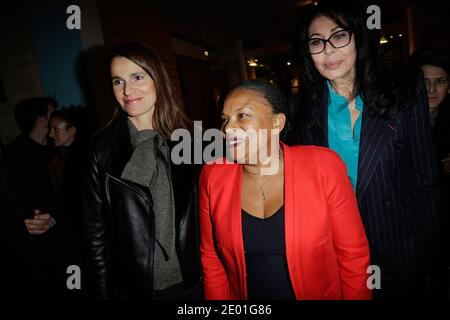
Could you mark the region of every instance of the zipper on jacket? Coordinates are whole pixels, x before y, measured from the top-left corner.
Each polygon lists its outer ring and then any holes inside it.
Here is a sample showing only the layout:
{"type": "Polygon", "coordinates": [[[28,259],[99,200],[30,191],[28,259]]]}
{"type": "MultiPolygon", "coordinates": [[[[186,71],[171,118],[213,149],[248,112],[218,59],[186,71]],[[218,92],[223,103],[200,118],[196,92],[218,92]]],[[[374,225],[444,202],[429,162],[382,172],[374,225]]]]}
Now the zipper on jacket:
{"type": "MultiPolygon", "coordinates": [[[[107,174],[107,175],[109,178],[114,180],[125,186],[130,189],[136,193],[141,197],[153,208],[153,206],[150,200],[149,199],[147,194],[143,191],[137,187],[134,186],[128,183],[127,182],[117,178],[108,173],[107,174]]],[[[108,190],[108,202],[110,202],[109,191],[109,187],[108,190]]]]}

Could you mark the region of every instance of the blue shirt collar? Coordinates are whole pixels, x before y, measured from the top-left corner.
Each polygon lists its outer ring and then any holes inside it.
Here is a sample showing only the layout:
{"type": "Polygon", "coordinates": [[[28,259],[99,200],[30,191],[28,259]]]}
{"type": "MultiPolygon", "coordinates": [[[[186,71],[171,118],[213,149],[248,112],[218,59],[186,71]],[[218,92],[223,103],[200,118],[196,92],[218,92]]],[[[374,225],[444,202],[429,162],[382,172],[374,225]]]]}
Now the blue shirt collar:
{"type": "MultiPolygon", "coordinates": [[[[348,103],[346,98],[340,95],[335,91],[330,82],[331,81],[326,81],[329,93],[329,106],[333,111],[337,112],[341,111],[348,106],[348,103]]],[[[356,98],[356,109],[360,112],[363,108],[363,102],[359,94],[356,98]]]]}

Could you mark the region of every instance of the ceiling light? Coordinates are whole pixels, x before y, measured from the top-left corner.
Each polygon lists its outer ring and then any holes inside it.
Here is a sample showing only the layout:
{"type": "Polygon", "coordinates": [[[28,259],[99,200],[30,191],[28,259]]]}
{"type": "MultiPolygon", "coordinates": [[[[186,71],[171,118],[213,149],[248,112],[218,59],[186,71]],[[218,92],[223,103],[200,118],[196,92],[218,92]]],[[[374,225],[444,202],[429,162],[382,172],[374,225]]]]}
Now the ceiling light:
{"type": "Polygon", "coordinates": [[[383,37],[381,37],[380,42],[380,44],[383,44],[388,43],[387,37],[386,39],[383,35],[383,37]]]}
{"type": "Polygon", "coordinates": [[[257,67],[258,66],[257,61],[259,60],[251,58],[247,61],[247,62],[249,66],[253,67],[257,67]]]}

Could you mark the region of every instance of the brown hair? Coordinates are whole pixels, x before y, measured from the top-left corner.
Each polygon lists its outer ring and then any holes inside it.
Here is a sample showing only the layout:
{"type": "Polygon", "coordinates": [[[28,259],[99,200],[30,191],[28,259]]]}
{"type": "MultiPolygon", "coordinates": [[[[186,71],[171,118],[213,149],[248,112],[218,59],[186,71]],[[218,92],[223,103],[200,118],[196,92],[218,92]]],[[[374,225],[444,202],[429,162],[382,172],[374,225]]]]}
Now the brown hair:
{"type": "Polygon", "coordinates": [[[155,84],[156,98],[155,108],[152,121],[153,127],[169,138],[174,130],[178,128],[184,128],[191,129],[192,125],[181,106],[180,102],[173,90],[171,81],[161,60],[157,54],[149,48],[137,42],[127,42],[116,45],[113,49],[110,61],[116,57],[123,57],[128,59],[141,67],[145,72],[149,74],[155,84]]]}

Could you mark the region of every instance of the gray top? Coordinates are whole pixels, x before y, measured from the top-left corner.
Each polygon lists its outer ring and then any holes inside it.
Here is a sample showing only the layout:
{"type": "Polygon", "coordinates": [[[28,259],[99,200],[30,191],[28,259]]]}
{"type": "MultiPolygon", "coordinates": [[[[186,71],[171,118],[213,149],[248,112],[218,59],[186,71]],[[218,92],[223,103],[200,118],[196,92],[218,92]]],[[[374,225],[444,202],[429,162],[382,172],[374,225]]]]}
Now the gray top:
{"type": "Polygon", "coordinates": [[[154,290],[161,290],[183,281],[175,244],[176,233],[175,224],[175,208],[173,192],[170,176],[170,163],[169,148],[166,140],[162,134],[155,130],[144,130],[138,131],[129,119],[128,126],[133,149],[133,153],[121,176],[122,178],[149,188],[152,196],[153,204],[153,210],[155,214],[155,233],[156,237],[154,271],[154,290]]]}

